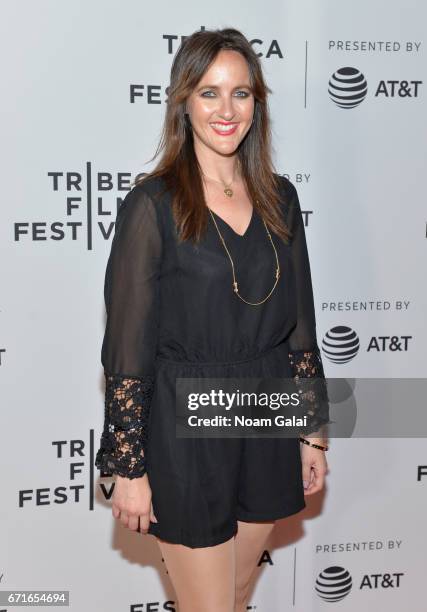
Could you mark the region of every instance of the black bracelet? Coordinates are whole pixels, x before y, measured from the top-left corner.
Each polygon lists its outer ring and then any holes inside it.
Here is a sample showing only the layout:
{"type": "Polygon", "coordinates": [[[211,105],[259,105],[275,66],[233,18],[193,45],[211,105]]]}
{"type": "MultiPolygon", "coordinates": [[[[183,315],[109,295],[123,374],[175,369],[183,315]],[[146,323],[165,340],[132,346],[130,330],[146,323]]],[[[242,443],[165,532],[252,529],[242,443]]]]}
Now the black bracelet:
{"type": "Polygon", "coordinates": [[[323,446],[313,443],[310,442],[306,439],[302,437],[300,437],[299,440],[305,444],[309,445],[315,448],[325,451],[327,451],[329,447],[327,446],[323,446]]]}

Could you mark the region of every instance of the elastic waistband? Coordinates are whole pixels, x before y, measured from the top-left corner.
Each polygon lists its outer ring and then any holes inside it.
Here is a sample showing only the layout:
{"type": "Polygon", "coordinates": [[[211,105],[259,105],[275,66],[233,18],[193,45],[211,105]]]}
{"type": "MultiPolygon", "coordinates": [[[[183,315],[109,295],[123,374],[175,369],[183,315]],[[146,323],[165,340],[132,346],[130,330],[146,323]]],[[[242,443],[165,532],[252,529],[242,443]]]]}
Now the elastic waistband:
{"type": "Polygon", "coordinates": [[[258,360],[270,354],[287,350],[287,342],[285,341],[278,345],[271,347],[248,358],[239,360],[225,361],[219,362],[221,361],[204,361],[174,360],[159,355],[156,357],[156,361],[160,361],[171,364],[192,366],[196,367],[198,366],[202,367],[207,366],[227,366],[240,364],[258,360]]]}

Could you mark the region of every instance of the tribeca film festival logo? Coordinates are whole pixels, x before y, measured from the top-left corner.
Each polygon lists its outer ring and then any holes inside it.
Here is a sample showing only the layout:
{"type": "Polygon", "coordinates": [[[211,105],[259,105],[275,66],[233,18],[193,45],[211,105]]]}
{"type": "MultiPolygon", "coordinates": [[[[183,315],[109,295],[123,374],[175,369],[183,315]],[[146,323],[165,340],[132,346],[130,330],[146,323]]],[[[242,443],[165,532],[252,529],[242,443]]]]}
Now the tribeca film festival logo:
{"type": "MultiPolygon", "coordinates": [[[[338,325],[328,330],[325,335],[322,341],[322,350],[327,359],[331,362],[337,364],[346,364],[356,357],[360,349],[360,340],[356,331],[350,327],[345,325],[338,325]]],[[[384,336],[380,335],[378,336],[371,336],[367,343],[366,352],[376,351],[377,352],[407,352],[409,349],[409,342],[413,337],[409,335],[400,335],[384,336]]]]}
{"type": "Polygon", "coordinates": [[[14,223],[14,238],[15,242],[77,241],[86,244],[87,250],[92,250],[94,234],[99,235],[107,241],[112,234],[118,209],[131,186],[131,173],[119,172],[113,175],[109,172],[93,172],[91,161],[86,163],[86,168],[84,172],[71,171],[48,171],[47,176],[51,190],[58,195],[63,211],[60,218],[45,220],[36,219],[28,220],[21,220],[14,223]],[[115,191],[124,192],[123,197],[115,195],[115,191]]]}
{"type": "MultiPolygon", "coordinates": [[[[354,108],[363,102],[368,94],[368,87],[367,80],[363,73],[357,68],[347,66],[341,68],[334,72],[329,81],[328,88],[328,92],[331,100],[340,108],[349,109],[354,108]]],[[[373,94],[375,98],[415,98],[419,97],[420,87],[423,82],[420,80],[381,80],[373,86],[373,94]]]]}
{"type": "MultiPolygon", "coordinates": [[[[348,596],[353,586],[353,580],[351,575],[348,570],[340,566],[332,566],[325,569],[318,575],[315,585],[315,590],[319,597],[327,602],[336,602],[341,600],[348,596]]],[[[399,588],[401,585],[401,579],[404,574],[403,572],[365,574],[362,578],[359,585],[359,590],[390,589],[399,588]]]]}
{"type": "MultiPolygon", "coordinates": [[[[168,86],[164,88],[162,84],[153,84],[131,83],[129,91],[129,101],[132,104],[142,99],[147,104],[155,104],[160,105],[167,100],[169,88],[168,86]],[[162,100],[162,94],[163,90],[166,98],[162,100]]],[[[253,37],[249,41],[258,57],[266,60],[275,59],[284,59],[284,55],[277,39],[271,39],[265,40],[258,36],[253,37]]],[[[186,39],[189,35],[169,34],[162,34],[162,38],[166,44],[166,51],[168,55],[172,55],[176,53],[182,41],[186,39]]],[[[199,31],[204,31],[207,27],[201,26],[199,31]]]]}
{"type": "MultiPolygon", "coordinates": [[[[95,474],[95,429],[89,429],[89,440],[78,437],[55,440],[50,441],[52,460],[59,462],[63,471],[63,477],[60,483],[40,487],[33,483],[26,488],[18,489],[18,507],[22,508],[30,506],[37,508],[56,506],[70,503],[79,504],[88,502],[89,510],[94,510],[95,474]]],[[[106,501],[111,498],[114,488],[114,482],[108,487],[101,485],[101,491],[106,501]]],[[[44,468],[43,473],[48,474],[44,468]]]]}
{"type": "MultiPolygon", "coordinates": [[[[277,39],[274,39],[265,41],[258,37],[256,37],[248,40],[253,47],[258,57],[264,57],[268,59],[273,56],[278,58],[283,59],[283,54],[277,39]]],[[[167,54],[173,54],[177,51],[180,44],[188,37],[187,35],[169,34],[163,34],[162,37],[167,43],[167,54]]],[[[201,26],[199,31],[205,31],[207,27],[201,26]]]]}

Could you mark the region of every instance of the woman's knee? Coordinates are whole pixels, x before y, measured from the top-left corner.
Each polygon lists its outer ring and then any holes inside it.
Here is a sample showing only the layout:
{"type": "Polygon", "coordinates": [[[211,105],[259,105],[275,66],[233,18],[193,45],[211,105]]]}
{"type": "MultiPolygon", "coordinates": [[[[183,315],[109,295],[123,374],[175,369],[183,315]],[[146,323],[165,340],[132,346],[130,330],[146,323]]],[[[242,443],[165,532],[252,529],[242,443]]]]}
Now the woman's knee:
{"type": "Polygon", "coordinates": [[[235,567],[234,538],[215,546],[192,548],[179,544],[171,544],[157,538],[158,543],[171,581],[177,597],[180,612],[219,612],[234,612],[235,594],[235,567]]]}
{"type": "Polygon", "coordinates": [[[235,612],[245,611],[256,574],[257,563],[267,540],[275,525],[275,521],[265,522],[245,522],[239,521],[239,529],[235,540],[236,564],[235,612]]]}

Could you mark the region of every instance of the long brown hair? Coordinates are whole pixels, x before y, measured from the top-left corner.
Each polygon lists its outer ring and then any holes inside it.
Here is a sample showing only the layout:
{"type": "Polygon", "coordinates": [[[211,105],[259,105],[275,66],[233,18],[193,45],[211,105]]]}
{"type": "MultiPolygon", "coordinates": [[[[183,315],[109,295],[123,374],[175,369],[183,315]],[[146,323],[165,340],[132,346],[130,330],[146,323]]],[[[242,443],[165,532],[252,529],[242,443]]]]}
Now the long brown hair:
{"type": "Polygon", "coordinates": [[[271,90],[265,83],[260,62],[250,43],[240,31],[231,28],[197,31],[183,40],[172,63],[166,113],[160,140],[152,160],[162,153],[159,163],[150,173],[137,175],[135,185],[150,177],[163,177],[167,188],[173,193],[173,214],[180,239],[198,241],[206,228],[209,214],[205,200],[200,166],[194,149],[193,134],[189,117],[185,113],[186,101],[220,51],[224,49],[237,51],[246,59],[249,69],[252,92],[254,96],[254,113],[252,125],[237,149],[238,160],[250,199],[270,229],[286,241],[291,236],[280,212],[279,182],[275,174],[271,156],[271,128],[267,98],[271,90]]]}

